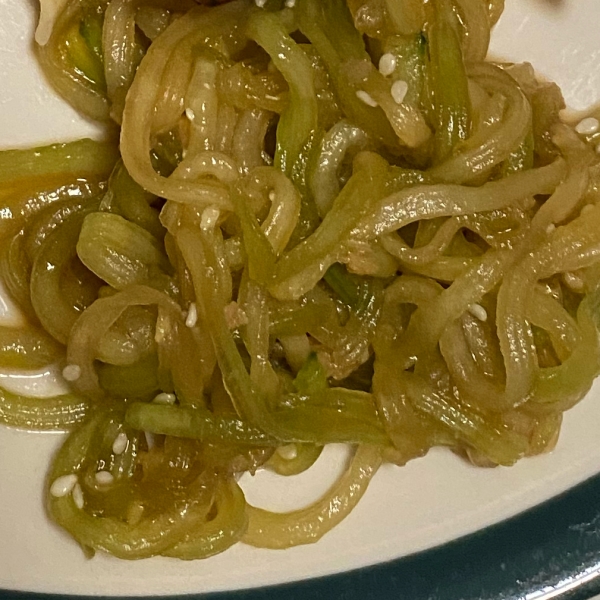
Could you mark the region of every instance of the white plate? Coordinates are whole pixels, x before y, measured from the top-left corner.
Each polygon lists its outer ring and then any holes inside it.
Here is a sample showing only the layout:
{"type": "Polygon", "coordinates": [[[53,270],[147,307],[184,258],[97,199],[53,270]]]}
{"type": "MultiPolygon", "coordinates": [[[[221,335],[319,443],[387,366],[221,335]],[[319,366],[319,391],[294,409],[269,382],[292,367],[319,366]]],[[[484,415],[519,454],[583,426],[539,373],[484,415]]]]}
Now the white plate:
{"type": "MultiPolygon", "coordinates": [[[[103,555],[87,561],[77,545],[45,518],[42,500],[42,484],[52,454],[61,442],[62,436],[30,434],[0,428],[0,494],[3,509],[0,515],[0,588],[63,593],[143,594],[170,594],[234,589],[303,579],[378,563],[440,544],[504,519],[575,485],[600,470],[600,411],[598,407],[600,387],[596,386],[585,401],[567,414],[558,447],[552,454],[525,460],[513,468],[488,470],[471,467],[448,451],[437,450],[403,468],[385,466],[376,477],[362,502],[347,520],[317,544],[283,551],[259,550],[239,545],[217,557],[191,564],[160,558],[128,564],[103,555]]],[[[599,0],[508,0],[505,14],[493,37],[492,54],[514,61],[530,60],[543,75],[560,83],[570,106],[579,111],[600,100],[600,46],[597,29],[600,6],[599,0]]],[[[80,118],[47,88],[31,55],[31,40],[36,9],[34,0],[1,0],[0,5],[0,147],[17,147],[98,134],[96,126],[80,118]]],[[[300,505],[324,491],[343,463],[343,449],[333,446],[310,472],[292,479],[279,480],[267,472],[243,479],[250,501],[283,510],[300,505]]]]}

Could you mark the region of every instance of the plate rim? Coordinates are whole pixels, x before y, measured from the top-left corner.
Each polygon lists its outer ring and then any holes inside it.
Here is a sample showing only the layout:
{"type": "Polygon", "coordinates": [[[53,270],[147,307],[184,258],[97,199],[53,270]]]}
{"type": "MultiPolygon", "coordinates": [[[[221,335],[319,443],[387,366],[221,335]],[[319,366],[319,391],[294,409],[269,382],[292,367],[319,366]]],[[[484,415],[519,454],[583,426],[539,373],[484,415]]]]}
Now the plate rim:
{"type": "Polygon", "coordinates": [[[505,520],[430,549],[374,565],[344,572],[269,586],[215,592],[150,596],[114,596],[51,594],[3,589],[0,593],[0,600],[87,600],[91,599],[152,600],[362,600],[588,600],[600,592],[600,473],[550,499],[505,520]]]}

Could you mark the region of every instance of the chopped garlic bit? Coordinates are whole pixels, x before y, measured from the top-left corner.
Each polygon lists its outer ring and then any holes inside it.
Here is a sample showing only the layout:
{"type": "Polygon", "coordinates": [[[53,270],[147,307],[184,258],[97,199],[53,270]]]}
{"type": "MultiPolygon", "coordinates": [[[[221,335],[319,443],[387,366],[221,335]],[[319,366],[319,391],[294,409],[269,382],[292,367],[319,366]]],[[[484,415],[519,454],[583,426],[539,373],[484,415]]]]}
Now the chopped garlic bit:
{"type": "Polygon", "coordinates": [[[74,487],[77,483],[77,474],[67,474],[69,475],[64,475],[55,479],[51,485],[50,490],[51,495],[58,498],[66,496],[71,493],[74,487]]]}
{"type": "Polygon", "coordinates": [[[285,6],[288,8],[294,8],[296,3],[296,0],[285,0],[285,6]]]}
{"type": "Polygon", "coordinates": [[[185,323],[188,328],[192,328],[196,326],[198,318],[197,306],[195,302],[190,303],[190,304],[185,323]]]}
{"type": "Polygon", "coordinates": [[[176,403],[177,398],[175,394],[162,392],[157,395],[153,400],[153,403],[158,404],[172,405],[176,403]]]}
{"type": "Polygon", "coordinates": [[[195,118],[195,114],[193,110],[194,109],[188,108],[185,109],[185,114],[187,118],[191,121],[193,121],[195,118]]]}
{"type": "Polygon", "coordinates": [[[149,450],[153,450],[151,449],[155,447],[155,437],[153,433],[146,431],[144,431],[144,433],[148,449],[149,450]]]}
{"type": "Polygon", "coordinates": [[[267,2],[267,0],[255,0],[255,3],[258,8],[264,8],[267,2]]]}
{"type": "Polygon", "coordinates": [[[200,227],[205,231],[212,229],[215,225],[220,215],[220,210],[214,207],[210,206],[204,210],[202,214],[200,227]]]}
{"type": "Polygon", "coordinates": [[[576,274],[571,272],[565,272],[563,275],[563,279],[566,285],[570,288],[575,291],[580,291],[584,289],[585,284],[582,278],[576,274]]]}
{"type": "Polygon", "coordinates": [[[131,502],[128,507],[126,519],[128,524],[133,526],[137,525],[140,521],[143,515],[144,511],[144,506],[136,502],[131,502]]]}
{"type": "Polygon", "coordinates": [[[243,309],[239,306],[237,302],[233,301],[227,305],[224,309],[224,315],[228,326],[230,330],[236,329],[237,328],[248,323],[248,319],[247,315],[243,309]]]}
{"type": "Polygon", "coordinates": [[[357,98],[369,106],[373,107],[377,107],[379,105],[378,104],[366,91],[362,90],[358,90],[356,93],[357,98]]]}
{"type": "Polygon", "coordinates": [[[580,121],[575,128],[576,132],[582,135],[590,135],[596,133],[600,128],[600,123],[597,118],[592,117],[588,117],[580,121]]]}
{"type": "Polygon", "coordinates": [[[166,338],[167,334],[167,330],[165,320],[160,318],[160,315],[157,321],[154,338],[156,343],[159,344],[163,343],[166,338]]]}
{"type": "Polygon", "coordinates": [[[397,65],[397,61],[396,56],[390,53],[385,53],[380,58],[378,67],[381,74],[385,76],[391,75],[395,70],[397,65]]]}
{"type": "Polygon", "coordinates": [[[81,369],[79,365],[69,364],[62,370],[62,376],[66,381],[73,382],[79,379],[81,375],[81,369]]]}
{"type": "Polygon", "coordinates": [[[472,304],[468,309],[471,314],[476,318],[483,322],[487,321],[488,316],[487,312],[484,307],[479,304],[472,304]]]}
{"type": "Polygon", "coordinates": [[[391,88],[391,94],[394,100],[398,104],[402,104],[405,98],[408,91],[408,86],[407,81],[399,80],[394,82],[391,88]]]}

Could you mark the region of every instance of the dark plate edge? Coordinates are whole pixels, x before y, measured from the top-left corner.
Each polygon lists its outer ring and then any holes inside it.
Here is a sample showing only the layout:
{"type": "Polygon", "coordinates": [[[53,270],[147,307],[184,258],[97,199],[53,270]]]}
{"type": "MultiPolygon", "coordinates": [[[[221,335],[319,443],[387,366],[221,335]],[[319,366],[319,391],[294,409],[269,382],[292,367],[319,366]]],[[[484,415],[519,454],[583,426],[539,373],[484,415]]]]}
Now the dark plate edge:
{"type": "MultiPolygon", "coordinates": [[[[600,473],[565,492],[510,519],[438,547],[388,562],[339,574],[280,585],[229,592],[170,596],[161,596],[162,600],[429,600],[586,600],[600,593],[600,473]]],[[[0,600],[82,600],[84,596],[68,596],[0,590],[0,600]]]]}

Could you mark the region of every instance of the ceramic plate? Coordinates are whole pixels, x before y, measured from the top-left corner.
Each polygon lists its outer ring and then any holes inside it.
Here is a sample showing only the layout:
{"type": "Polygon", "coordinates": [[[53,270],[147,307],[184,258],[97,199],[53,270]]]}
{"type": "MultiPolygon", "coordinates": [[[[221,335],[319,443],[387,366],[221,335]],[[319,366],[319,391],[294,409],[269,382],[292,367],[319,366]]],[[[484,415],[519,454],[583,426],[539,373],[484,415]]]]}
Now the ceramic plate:
{"type": "MultiPolygon", "coordinates": [[[[43,510],[42,491],[44,476],[52,455],[61,442],[61,435],[38,435],[0,428],[0,590],[0,598],[35,598],[36,594],[128,596],[166,596],[196,594],[202,598],[263,598],[345,600],[383,599],[432,600],[589,598],[600,589],[600,417],[598,384],[583,402],[567,414],[559,444],[552,454],[524,460],[514,467],[489,470],[472,467],[448,451],[437,450],[403,468],[387,466],[379,472],[361,503],[346,521],[317,544],[283,551],[257,550],[240,544],[215,558],[192,563],[157,558],[128,564],[103,555],[87,561],[75,543],[48,522],[43,510]]],[[[494,33],[492,55],[512,60],[532,62],[541,74],[560,83],[570,107],[578,112],[600,100],[600,41],[596,27],[600,17],[600,0],[507,0],[506,14],[494,33]]],[[[94,125],[81,119],[47,88],[31,56],[31,38],[37,9],[35,0],[0,0],[0,145],[8,148],[99,135],[94,125]]],[[[251,503],[281,511],[299,507],[323,493],[345,463],[345,448],[332,445],[308,473],[286,480],[265,472],[241,481],[251,503]]],[[[61,386],[52,373],[42,373],[29,384],[31,393],[41,394],[44,386],[61,386]]],[[[16,389],[24,383],[18,373],[0,373],[1,385],[16,389]]],[[[10,306],[0,303],[0,323],[15,318],[10,306]]]]}

